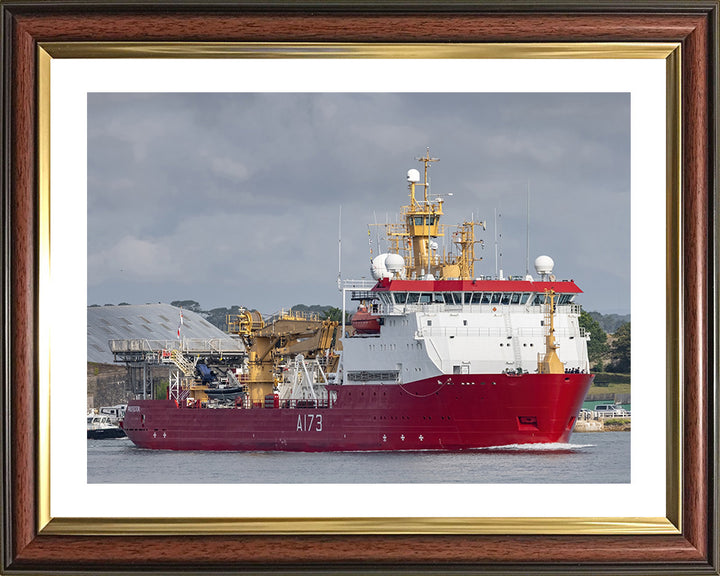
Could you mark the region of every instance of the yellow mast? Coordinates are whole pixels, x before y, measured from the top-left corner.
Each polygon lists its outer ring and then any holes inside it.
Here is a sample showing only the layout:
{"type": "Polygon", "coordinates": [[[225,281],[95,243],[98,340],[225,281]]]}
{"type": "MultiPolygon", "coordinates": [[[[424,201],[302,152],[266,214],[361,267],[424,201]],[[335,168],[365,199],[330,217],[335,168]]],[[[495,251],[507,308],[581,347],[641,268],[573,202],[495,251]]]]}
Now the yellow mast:
{"type": "Polygon", "coordinates": [[[424,199],[422,203],[417,202],[415,195],[415,188],[418,183],[416,179],[409,174],[410,197],[411,201],[410,206],[403,207],[402,211],[405,221],[405,228],[411,244],[413,258],[412,263],[407,268],[408,277],[420,277],[426,274],[438,274],[437,261],[431,257],[430,240],[444,235],[441,231],[439,222],[442,215],[442,198],[432,204],[428,199],[429,186],[428,177],[428,168],[430,163],[439,161],[439,159],[430,157],[428,148],[425,156],[416,158],[424,164],[424,180],[420,185],[424,187],[424,199]]]}
{"type": "Polygon", "coordinates": [[[422,175],[416,170],[409,170],[408,175],[410,204],[401,208],[402,222],[385,224],[386,234],[391,252],[402,255],[406,261],[405,272],[407,278],[419,278],[431,274],[438,279],[472,279],[474,275],[475,254],[474,249],[475,244],[483,242],[475,240],[475,226],[482,226],[485,230],[485,222],[468,221],[463,223],[453,237],[453,241],[460,249],[459,256],[449,256],[436,253],[433,239],[444,236],[444,225],[439,224],[443,213],[443,198],[438,198],[434,202],[430,200],[429,191],[430,186],[428,173],[430,164],[440,160],[431,156],[427,147],[425,156],[415,158],[424,164],[422,175]],[[423,200],[417,200],[417,185],[424,188],[423,200]]]}
{"type": "Polygon", "coordinates": [[[545,374],[560,374],[564,373],[564,365],[560,360],[556,352],[559,347],[555,340],[554,331],[555,295],[555,291],[551,289],[545,289],[545,326],[546,332],[545,336],[546,344],[546,350],[544,356],[539,355],[538,362],[538,373],[545,374]]]}

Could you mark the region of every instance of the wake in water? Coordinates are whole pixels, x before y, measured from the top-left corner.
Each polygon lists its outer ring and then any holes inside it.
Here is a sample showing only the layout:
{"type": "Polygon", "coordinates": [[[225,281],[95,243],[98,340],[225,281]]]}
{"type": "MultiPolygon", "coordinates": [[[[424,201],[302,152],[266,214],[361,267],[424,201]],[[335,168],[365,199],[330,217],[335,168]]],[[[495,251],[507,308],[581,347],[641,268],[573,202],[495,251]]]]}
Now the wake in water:
{"type": "Polygon", "coordinates": [[[588,449],[596,447],[592,444],[548,443],[534,443],[532,444],[515,444],[474,449],[481,452],[504,453],[530,453],[553,454],[558,454],[584,452],[588,449]]]}

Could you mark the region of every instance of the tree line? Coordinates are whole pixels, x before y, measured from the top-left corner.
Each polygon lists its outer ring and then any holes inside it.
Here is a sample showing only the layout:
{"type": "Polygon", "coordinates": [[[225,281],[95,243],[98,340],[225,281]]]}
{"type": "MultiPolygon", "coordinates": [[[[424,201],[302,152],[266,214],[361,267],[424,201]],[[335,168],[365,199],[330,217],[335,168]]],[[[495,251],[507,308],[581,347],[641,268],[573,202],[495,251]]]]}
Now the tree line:
{"type": "Polygon", "coordinates": [[[611,333],[606,332],[597,319],[598,313],[582,311],[579,320],[580,326],[590,333],[590,340],[588,344],[588,354],[592,372],[609,372],[630,374],[631,364],[631,323],[627,321],[623,322],[611,333]]]}
{"type": "MultiPolygon", "coordinates": [[[[228,328],[227,323],[227,319],[228,315],[235,315],[240,313],[241,307],[237,305],[229,307],[220,307],[209,310],[203,310],[198,302],[193,300],[183,300],[179,301],[172,301],[170,305],[197,313],[222,331],[227,332],[228,328]]],[[[297,304],[290,309],[298,312],[317,313],[322,320],[328,319],[340,322],[342,317],[342,310],[338,308],[330,306],[297,304]]],[[[346,322],[349,322],[350,313],[346,313],[346,322]]]]}

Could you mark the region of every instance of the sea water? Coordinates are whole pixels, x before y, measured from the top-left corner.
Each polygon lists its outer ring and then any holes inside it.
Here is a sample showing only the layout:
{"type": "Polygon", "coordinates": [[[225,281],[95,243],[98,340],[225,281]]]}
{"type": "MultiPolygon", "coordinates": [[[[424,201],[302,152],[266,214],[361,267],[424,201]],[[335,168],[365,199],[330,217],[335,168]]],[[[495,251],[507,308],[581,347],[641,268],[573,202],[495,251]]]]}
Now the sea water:
{"type": "Polygon", "coordinates": [[[128,439],[87,440],[87,483],[224,483],[484,483],[630,483],[630,432],[573,433],[569,444],[515,445],[451,453],[437,452],[304,453],[286,452],[219,452],[175,451],[140,449],[128,439]]]}

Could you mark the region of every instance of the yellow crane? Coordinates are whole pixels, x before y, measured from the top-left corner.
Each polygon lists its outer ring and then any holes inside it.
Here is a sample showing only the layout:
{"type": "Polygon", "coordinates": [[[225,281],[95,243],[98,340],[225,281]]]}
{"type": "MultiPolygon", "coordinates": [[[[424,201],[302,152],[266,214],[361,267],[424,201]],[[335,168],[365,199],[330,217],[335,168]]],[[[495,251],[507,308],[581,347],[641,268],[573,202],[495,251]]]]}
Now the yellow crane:
{"type": "Polygon", "coordinates": [[[339,322],[328,320],[321,320],[317,314],[308,314],[292,311],[282,311],[265,322],[258,311],[244,310],[235,315],[228,315],[227,319],[229,332],[240,336],[245,344],[248,356],[248,395],[253,405],[262,405],[266,396],[273,394],[279,364],[300,354],[307,358],[327,357],[332,371],[337,361],[337,356],[334,351],[335,334],[339,322]]]}

